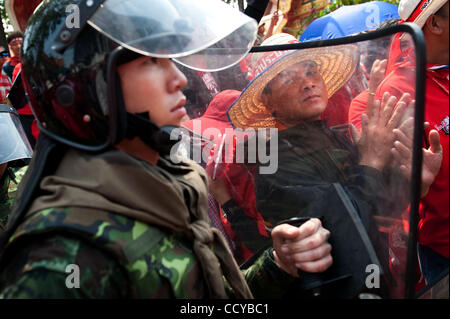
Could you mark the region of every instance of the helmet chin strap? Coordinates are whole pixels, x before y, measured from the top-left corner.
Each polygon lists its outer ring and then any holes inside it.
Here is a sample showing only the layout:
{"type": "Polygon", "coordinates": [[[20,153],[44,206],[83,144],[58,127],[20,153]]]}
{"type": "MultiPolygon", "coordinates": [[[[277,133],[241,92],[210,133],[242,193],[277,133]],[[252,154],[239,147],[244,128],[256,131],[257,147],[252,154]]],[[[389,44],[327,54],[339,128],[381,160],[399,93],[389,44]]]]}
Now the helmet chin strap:
{"type": "Polygon", "coordinates": [[[138,137],[147,145],[154,149],[162,156],[170,155],[172,148],[182,139],[178,135],[174,135],[178,138],[171,139],[171,132],[178,127],[174,126],[165,126],[159,127],[149,119],[148,113],[131,114],[127,112],[127,121],[125,137],[130,139],[138,137]]]}

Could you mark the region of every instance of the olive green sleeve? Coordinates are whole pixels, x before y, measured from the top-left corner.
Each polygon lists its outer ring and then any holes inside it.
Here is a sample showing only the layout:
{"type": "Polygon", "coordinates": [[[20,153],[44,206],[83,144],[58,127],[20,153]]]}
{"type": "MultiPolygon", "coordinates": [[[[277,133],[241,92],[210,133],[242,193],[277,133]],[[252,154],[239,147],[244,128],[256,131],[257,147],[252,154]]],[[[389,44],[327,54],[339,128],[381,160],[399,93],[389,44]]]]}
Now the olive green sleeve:
{"type": "MultiPolygon", "coordinates": [[[[255,299],[281,299],[287,291],[289,287],[296,279],[279,268],[273,259],[272,248],[269,248],[263,252],[259,258],[250,266],[247,269],[241,270],[255,299]]],[[[231,297],[233,297],[233,293],[227,282],[226,284],[227,293],[231,297]]]]}
{"type": "Polygon", "coordinates": [[[0,280],[0,298],[4,299],[11,298],[23,298],[27,299],[54,298],[120,298],[125,297],[127,284],[126,278],[117,262],[91,245],[80,240],[64,236],[55,236],[29,244],[25,246],[18,246],[18,253],[13,256],[2,269],[0,280]]]}

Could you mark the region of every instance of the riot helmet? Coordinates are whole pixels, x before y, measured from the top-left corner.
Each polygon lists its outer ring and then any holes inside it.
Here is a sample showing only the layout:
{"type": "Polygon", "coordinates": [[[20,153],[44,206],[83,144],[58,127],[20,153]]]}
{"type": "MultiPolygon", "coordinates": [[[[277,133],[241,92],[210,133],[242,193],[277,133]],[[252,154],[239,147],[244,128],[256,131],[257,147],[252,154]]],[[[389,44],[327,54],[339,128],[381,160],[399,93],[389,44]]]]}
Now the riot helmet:
{"type": "Polygon", "coordinates": [[[11,106],[0,104],[0,164],[11,162],[24,159],[28,159],[32,157],[32,149],[21,124],[17,111],[11,106]]]}
{"type": "Polygon", "coordinates": [[[125,110],[120,82],[117,72],[117,66],[143,56],[171,59],[187,67],[201,71],[211,71],[220,70],[236,64],[247,55],[256,37],[257,22],[219,0],[160,0],[156,1],[140,0],[51,0],[42,2],[29,21],[25,33],[23,47],[23,80],[28,99],[42,133],[63,144],[89,151],[100,151],[118,142],[125,137],[139,136],[148,144],[160,151],[158,137],[165,130],[156,126],[147,115],[128,114],[125,110]]]}

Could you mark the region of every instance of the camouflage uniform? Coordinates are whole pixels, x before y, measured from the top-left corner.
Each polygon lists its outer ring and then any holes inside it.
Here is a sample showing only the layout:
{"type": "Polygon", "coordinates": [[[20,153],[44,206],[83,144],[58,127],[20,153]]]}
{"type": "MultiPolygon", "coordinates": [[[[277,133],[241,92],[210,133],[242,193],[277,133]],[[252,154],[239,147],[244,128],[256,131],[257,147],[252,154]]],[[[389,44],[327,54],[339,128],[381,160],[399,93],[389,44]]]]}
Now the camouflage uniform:
{"type": "Polygon", "coordinates": [[[17,190],[17,188],[20,182],[28,167],[28,165],[19,169],[15,169],[7,168],[12,171],[15,177],[12,181],[10,177],[6,170],[0,181],[0,229],[6,225],[8,218],[17,190]]]}
{"type": "MultiPolygon", "coordinates": [[[[198,298],[207,297],[199,265],[192,251],[191,244],[178,234],[165,232],[160,229],[123,216],[99,211],[76,208],[43,210],[33,215],[21,224],[10,240],[3,259],[9,262],[1,270],[1,298],[175,298],[198,298]],[[71,273],[66,267],[72,264],[78,265],[80,271],[79,288],[67,288],[66,281],[71,273]],[[75,218],[84,213],[83,221],[75,218]]],[[[244,271],[244,275],[255,297],[274,298],[280,297],[294,279],[276,266],[270,253],[266,251],[253,265],[244,271]]],[[[234,293],[228,288],[227,292],[231,297],[234,293]]]]}

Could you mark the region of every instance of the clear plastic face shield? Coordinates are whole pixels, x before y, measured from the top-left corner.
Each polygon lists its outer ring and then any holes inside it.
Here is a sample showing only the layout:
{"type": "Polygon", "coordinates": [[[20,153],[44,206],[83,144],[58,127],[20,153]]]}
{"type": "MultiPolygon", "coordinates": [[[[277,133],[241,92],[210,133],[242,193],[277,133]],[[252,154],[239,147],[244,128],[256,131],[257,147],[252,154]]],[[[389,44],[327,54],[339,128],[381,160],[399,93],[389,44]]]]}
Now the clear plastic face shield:
{"type": "Polygon", "coordinates": [[[166,0],[162,1],[128,0],[108,0],[103,3],[87,23],[124,47],[143,55],[165,58],[171,58],[183,65],[196,70],[212,71],[224,69],[239,62],[249,51],[256,37],[257,25],[255,21],[220,0],[166,0]]]}
{"type": "Polygon", "coordinates": [[[316,289],[323,296],[345,298],[366,297],[398,298],[413,297],[416,271],[415,240],[416,217],[420,196],[420,155],[423,147],[427,147],[429,129],[423,128],[423,87],[417,79],[424,74],[423,44],[416,28],[403,26],[348,38],[346,42],[325,41],[283,45],[294,52],[288,55],[281,48],[257,47],[259,59],[251,59],[253,52],[237,66],[218,72],[185,72],[190,82],[185,89],[188,112],[191,118],[183,123],[183,141],[173,156],[188,157],[204,166],[210,178],[210,196],[216,200],[210,202],[209,211],[212,223],[225,234],[238,262],[243,265],[271,245],[270,232],[279,222],[286,221],[298,226],[307,218],[319,218],[331,234],[333,267],[310,280],[296,282],[298,286],[287,294],[300,294],[316,289]],[[412,36],[419,37],[417,47],[412,36]]]}
{"type": "MultiPolygon", "coordinates": [[[[61,23],[52,35],[48,48],[51,55],[68,54],[66,50],[71,50],[87,24],[119,46],[114,48],[108,47],[111,52],[107,57],[106,74],[108,85],[97,83],[97,95],[110,101],[102,104],[100,110],[78,108],[58,107],[59,113],[65,113],[63,122],[54,118],[50,112],[37,115],[41,131],[64,143],[89,151],[100,151],[120,140],[125,132],[119,132],[120,121],[126,123],[125,114],[115,106],[117,89],[116,84],[117,66],[137,58],[141,55],[169,59],[191,72],[195,70],[212,71],[225,69],[238,63],[248,54],[256,38],[257,30],[257,22],[220,0],[160,0],[156,1],[140,0],[84,0],[75,5],[60,6],[65,10],[66,17],[65,23],[61,23]],[[98,112],[109,117],[109,125],[105,128],[103,116],[98,117],[98,112]],[[50,121],[59,123],[48,130],[43,126],[50,121]]],[[[36,12],[47,12],[46,1],[36,12]]],[[[39,26],[39,18],[30,22],[29,29],[33,31],[33,21],[39,26]]],[[[34,46],[25,37],[25,48],[34,46]]],[[[83,61],[79,67],[86,68],[83,61]]],[[[29,94],[31,101],[34,94],[29,94]]]]}
{"type": "Polygon", "coordinates": [[[20,159],[27,159],[32,157],[32,149],[28,141],[18,116],[14,109],[7,105],[0,105],[0,164],[9,162],[20,159]]]}

